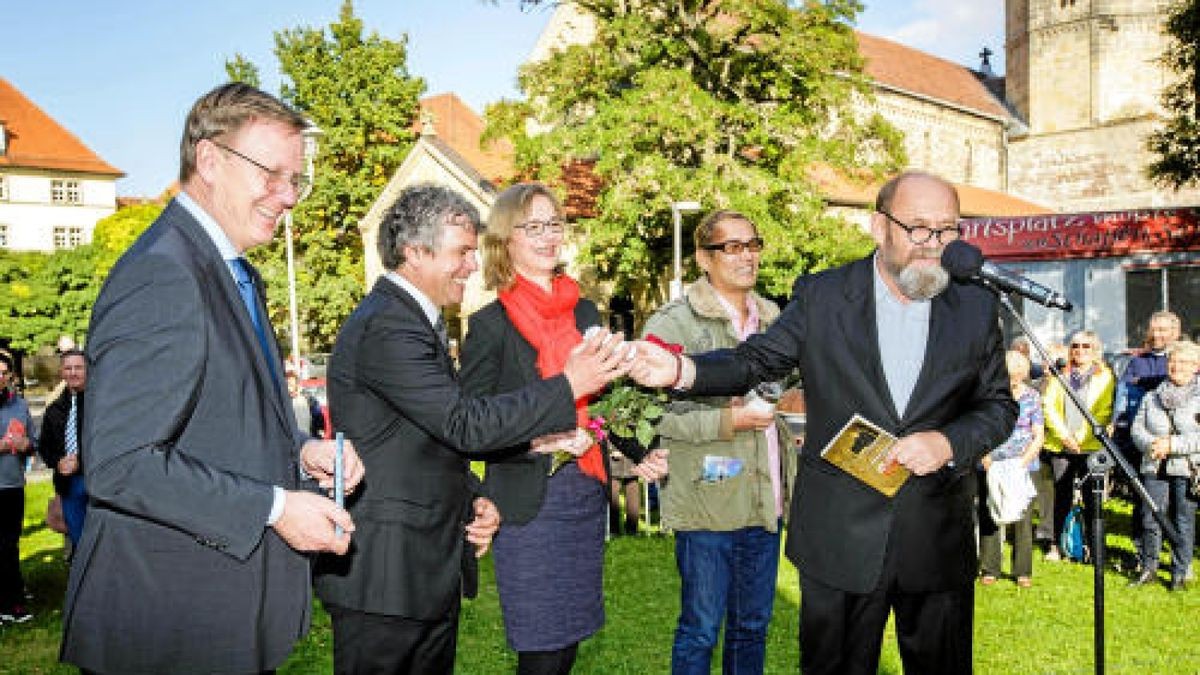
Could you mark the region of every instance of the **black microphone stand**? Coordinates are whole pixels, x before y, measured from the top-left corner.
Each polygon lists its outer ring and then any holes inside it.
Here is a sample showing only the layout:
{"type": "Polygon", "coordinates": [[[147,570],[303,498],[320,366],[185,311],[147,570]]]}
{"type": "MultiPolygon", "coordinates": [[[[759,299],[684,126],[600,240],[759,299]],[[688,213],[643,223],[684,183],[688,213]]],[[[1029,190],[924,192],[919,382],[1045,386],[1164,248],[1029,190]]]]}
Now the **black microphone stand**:
{"type": "Polygon", "coordinates": [[[1117,448],[1104,426],[1099,424],[1084,402],[1065,380],[1057,365],[1049,356],[1022,316],[1015,310],[1009,295],[985,279],[976,279],[979,283],[995,292],[1008,312],[1017,322],[1046,365],[1074,405],[1089,424],[1094,435],[1102,443],[1103,451],[1090,453],[1087,460],[1089,485],[1084,488],[1092,490],[1094,507],[1091,532],[1092,536],[1091,548],[1093,569],[1094,661],[1096,675],[1104,675],[1104,592],[1105,538],[1103,513],[1105,480],[1114,463],[1120,468],[1143,504],[1154,516],[1173,547],[1179,545],[1180,536],[1151,498],[1134,470],[1117,448]]]}

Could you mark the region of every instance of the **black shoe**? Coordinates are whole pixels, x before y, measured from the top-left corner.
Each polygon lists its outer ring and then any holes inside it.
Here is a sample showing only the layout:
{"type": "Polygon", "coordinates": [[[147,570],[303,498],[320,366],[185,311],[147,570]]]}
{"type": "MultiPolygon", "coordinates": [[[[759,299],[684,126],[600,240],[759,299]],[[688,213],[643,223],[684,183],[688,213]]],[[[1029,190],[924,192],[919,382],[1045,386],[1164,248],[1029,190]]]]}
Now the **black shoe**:
{"type": "Polygon", "coordinates": [[[1129,587],[1140,587],[1157,581],[1157,570],[1152,568],[1145,569],[1128,584],[1129,587]]]}
{"type": "Polygon", "coordinates": [[[1185,591],[1187,587],[1186,580],[1182,577],[1174,577],[1171,582],[1169,588],[1170,591],[1185,591]]]}
{"type": "Polygon", "coordinates": [[[625,533],[629,535],[637,535],[639,532],[639,526],[637,520],[625,520],[625,533]]]}

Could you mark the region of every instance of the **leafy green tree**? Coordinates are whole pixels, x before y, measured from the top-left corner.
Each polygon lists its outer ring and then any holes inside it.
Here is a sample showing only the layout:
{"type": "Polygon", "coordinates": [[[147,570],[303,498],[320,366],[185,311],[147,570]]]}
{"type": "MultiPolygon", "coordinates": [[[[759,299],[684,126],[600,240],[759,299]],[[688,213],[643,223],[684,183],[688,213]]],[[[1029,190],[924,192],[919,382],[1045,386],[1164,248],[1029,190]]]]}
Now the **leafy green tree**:
{"type": "Polygon", "coordinates": [[[584,219],[583,257],[643,307],[657,304],[665,296],[666,276],[646,273],[670,268],[672,235],[671,201],[699,200],[706,210],[731,207],[749,215],[767,242],[760,283],[768,293],[786,294],[796,274],[829,267],[869,251],[869,239],[850,224],[828,214],[810,175],[817,166],[880,172],[897,168],[902,158],[900,135],[879,117],[856,112],[868,92],[850,23],[862,6],[855,0],[791,3],[780,0],[675,1],[579,0],[575,4],[597,17],[597,34],[591,43],[557,51],[545,61],[523,66],[518,79],[526,100],[503,102],[488,108],[489,137],[506,136],[513,140],[522,171],[553,183],[572,161],[589,160],[603,183],[595,217],[584,219]],[[527,112],[548,132],[529,135],[518,121],[527,112]]]}
{"type": "Polygon", "coordinates": [[[94,274],[96,289],[100,286],[117,260],[160,214],[164,207],[162,203],[148,203],[123,208],[96,223],[92,244],[95,254],[94,274]]]}
{"type": "MultiPolygon", "coordinates": [[[[362,240],[357,225],[417,139],[413,128],[425,82],[407,71],[407,36],[389,40],[373,32],[365,35],[363,23],[354,13],[352,2],[343,2],[338,19],[325,29],[301,27],[275,33],[275,52],[284,75],[281,96],[321,128],[313,191],[294,211],[298,300],[303,351],[328,351],[342,323],[362,294],[363,282],[362,240]]],[[[274,243],[250,254],[267,281],[269,309],[275,326],[286,330],[288,304],[284,237],[279,236],[274,243]]],[[[257,78],[257,68],[240,56],[226,65],[229,76],[257,78]]]]}
{"type": "Polygon", "coordinates": [[[237,53],[232,59],[226,62],[225,67],[226,73],[230,81],[243,83],[257,88],[261,87],[259,70],[255,64],[247,59],[244,55],[237,53]]]}
{"type": "Polygon", "coordinates": [[[1171,9],[1165,30],[1173,39],[1162,59],[1165,64],[1177,74],[1178,79],[1164,90],[1162,98],[1163,105],[1170,114],[1162,128],[1148,138],[1148,147],[1158,157],[1148,167],[1149,174],[1162,184],[1177,188],[1200,183],[1200,0],[1177,0],[1171,9]]]}
{"type": "Polygon", "coordinates": [[[91,309],[99,289],[93,270],[95,257],[93,246],[86,245],[53,253],[0,251],[0,337],[7,338],[14,349],[32,354],[45,345],[53,345],[59,336],[66,334],[79,339],[85,336],[91,309]]]}

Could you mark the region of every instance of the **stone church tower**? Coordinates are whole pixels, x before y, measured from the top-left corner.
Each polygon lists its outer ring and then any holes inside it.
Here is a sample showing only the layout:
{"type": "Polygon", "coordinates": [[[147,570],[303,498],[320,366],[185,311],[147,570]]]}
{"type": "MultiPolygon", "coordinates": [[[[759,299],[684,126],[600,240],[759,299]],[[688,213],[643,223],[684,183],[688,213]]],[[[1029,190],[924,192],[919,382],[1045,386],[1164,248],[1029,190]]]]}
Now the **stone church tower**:
{"type": "Polygon", "coordinates": [[[1172,75],[1158,61],[1170,39],[1163,31],[1170,0],[1006,0],[1006,98],[1026,127],[1010,129],[1009,191],[1062,211],[1110,210],[1200,203],[1200,190],[1176,192],[1155,187],[1144,174],[1151,157],[1145,148],[1145,140],[1163,114],[1159,96],[1172,75]]]}

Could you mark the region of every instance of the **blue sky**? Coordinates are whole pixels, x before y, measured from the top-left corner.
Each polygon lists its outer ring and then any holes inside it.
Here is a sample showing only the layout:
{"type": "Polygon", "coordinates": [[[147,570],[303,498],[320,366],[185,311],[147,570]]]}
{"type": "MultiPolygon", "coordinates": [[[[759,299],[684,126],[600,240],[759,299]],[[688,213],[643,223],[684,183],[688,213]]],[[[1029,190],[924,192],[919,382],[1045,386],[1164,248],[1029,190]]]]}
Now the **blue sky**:
{"type": "MultiPolygon", "coordinates": [[[[259,65],[267,90],[278,91],[277,64],[271,51],[274,31],[301,26],[324,27],[336,18],[342,0],[203,0],[195,3],[160,0],[19,0],[6,3],[0,15],[0,74],[107,160],[128,174],[117,183],[120,195],[153,196],[170,184],[177,167],[177,144],[184,116],[196,97],[224,79],[223,64],[237,52],[259,65]]],[[[409,71],[426,79],[429,94],[454,91],[479,113],[488,102],[516,95],[515,68],[526,59],[549,16],[549,9],[518,11],[515,0],[355,0],[355,10],[368,29],[390,38],[409,35],[409,71]]],[[[993,65],[1003,71],[1003,0],[868,0],[857,27],[975,68],[979,51],[985,43],[1000,55],[993,65]]]]}

